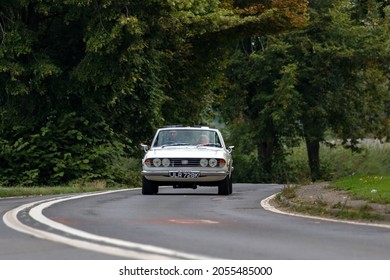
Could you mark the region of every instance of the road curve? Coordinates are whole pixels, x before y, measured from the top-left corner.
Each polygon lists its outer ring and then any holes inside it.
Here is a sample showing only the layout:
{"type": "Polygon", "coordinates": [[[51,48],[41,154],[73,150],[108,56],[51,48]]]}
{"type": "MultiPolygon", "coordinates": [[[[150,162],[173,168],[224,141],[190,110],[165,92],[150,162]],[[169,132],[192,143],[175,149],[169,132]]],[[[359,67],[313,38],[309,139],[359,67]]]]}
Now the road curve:
{"type": "MultiPolygon", "coordinates": [[[[329,221],[287,216],[265,210],[260,204],[262,200],[280,191],[282,186],[270,184],[236,184],[232,196],[216,196],[214,188],[200,188],[196,190],[174,190],[170,188],[161,188],[160,194],[152,196],[142,196],[139,189],[59,197],[51,197],[44,200],[28,202],[4,212],[3,221],[10,228],[39,238],[39,242],[55,244],[55,248],[61,252],[65,248],[70,252],[95,252],[96,258],[157,259],[384,259],[390,259],[390,229],[338,223],[329,221]]],[[[86,254],[86,258],[94,259],[94,254],[86,254]]],[[[64,254],[62,258],[72,258],[72,254],[68,255],[64,254]]],[[[3,232],[0,225],[0,238],[3,232]]],[[[0,199],[0,211],[3,203],[0,199]]],[[[55,251],[50,252],[55,256],[55,251]]],[[[41,254],[40,258],[46,257],[41,254]]]]}

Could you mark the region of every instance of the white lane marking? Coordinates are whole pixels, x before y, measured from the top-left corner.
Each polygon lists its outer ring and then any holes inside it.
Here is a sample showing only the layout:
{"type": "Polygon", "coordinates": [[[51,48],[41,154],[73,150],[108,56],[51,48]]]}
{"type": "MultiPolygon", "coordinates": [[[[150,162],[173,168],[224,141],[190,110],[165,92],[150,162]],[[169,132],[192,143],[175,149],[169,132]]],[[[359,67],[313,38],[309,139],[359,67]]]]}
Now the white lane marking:
{"type": "Polygon", "coordinates": [[[169,219],[168,221],[172,223],[183,224],[193,224],[197,225],[208,224],[218,224],[221,222],[217,221],[201,219],[169,219]]]}
{"type": "Polygon", "coordinates": [[[178,258],[191,259],[212,259],[211,257],[185,253],[155,246],[131,242],[97,235],[69,227],[49,219],[43,215],[42,211],[47,208],[57,203],[87,197],[107,194],[115,192],[126,191],[130,190],[118,190],[106,192],[95,193],[73,196],[61,197],[57,199],[44,200],[23,205],[7,212],[3,217],[4,223],[9,227],[21,232],[43,239],[61,243],[71,246],[79,248],[127,258],[140,259],[174,259],[178,258]],[[48,232],[27,226],[20,222],[17,217],[18,213],[32,206],[29,212],[30,216],[35,220],[50,227],[81,238],[97,242],[103,242],[106,244],[99,244],[72,238],[48,232]],[[141,250],[142,252],[132,251],[134,250],[141,250]],[[124,248],[112,247],[114,246],[119,246],[124,248]]]}
{"type": "MultiPolygon", "coordinates": [[[[16,209],[12,210],[8,212],[3,216],[3,220],[6,225],[15,230],[38,238],[60,243],[81,249],[91,250],[97,252],[128,258],[143,259],[149,259],[153,258],[152,254],[144,254],[114,247],[102,245],[80,240],[74,239],[69,238],[55,234],[30,227],[23,224],[17,219],[17,213],[27,208],[23,206],[16,209]]],[[[161,258],[161,256],[154,257],[157,259],[161,258]]]]}
{"type": "Polygon", "coordinates": [[[293,216],[306,218],[318,220],[322,221],[333,222],[349,224],[376,227],[380,227],[390,229],[390,225],[386,224],[372,223],[359,222],[355,221],[341,220],[329,218],[313,216],[308,215],[304,214],[285,212],[278,209],[271,205],[270,202],[277,194],[274,194],[261,201],[260,204],[265,210],[280,214],[293,216]]]}

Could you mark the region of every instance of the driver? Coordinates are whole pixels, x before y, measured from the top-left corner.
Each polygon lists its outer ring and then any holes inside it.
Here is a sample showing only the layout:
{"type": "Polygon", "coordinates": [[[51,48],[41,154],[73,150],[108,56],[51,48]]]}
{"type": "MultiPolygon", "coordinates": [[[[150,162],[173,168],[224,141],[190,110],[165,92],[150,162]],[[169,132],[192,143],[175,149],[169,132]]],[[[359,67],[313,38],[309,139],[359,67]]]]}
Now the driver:
{"type": "Polygon", "coordinates": [[[168,131],[168,143],[176,143],[178,142],[177,137],[177,131],[173,130],[172,131],[168,131]]]}
{"type": "Polygon", "coordinates": [[[198,140],[198,144],[203,145],[207,144],[209,143],[209,139],[207,135],[200,135],[198,140]]]}

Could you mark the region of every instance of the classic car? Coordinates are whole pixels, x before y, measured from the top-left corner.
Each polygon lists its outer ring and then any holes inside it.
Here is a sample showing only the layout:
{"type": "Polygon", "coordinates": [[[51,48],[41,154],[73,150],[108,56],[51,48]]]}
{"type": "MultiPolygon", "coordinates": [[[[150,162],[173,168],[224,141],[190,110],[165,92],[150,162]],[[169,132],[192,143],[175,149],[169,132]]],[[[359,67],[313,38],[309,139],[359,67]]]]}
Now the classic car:
{"type": "Polygon", "coordinates": [[[215,128],[203,126],[194,126],[190,127],[180,126],[170,126],[158,129],[151,144],[150,148],[146,145],[142,144],[145,154],[142,160],[142,195],[158,194],[159,186],[172,186],[175,188],[191,188],[195,189],[199,186],[205,186],[218,187],[218,195],[230,195],[232,192],[232,180],[233,162],[231,154],[234,146],[226,147],[221,132],[215,128]]]}

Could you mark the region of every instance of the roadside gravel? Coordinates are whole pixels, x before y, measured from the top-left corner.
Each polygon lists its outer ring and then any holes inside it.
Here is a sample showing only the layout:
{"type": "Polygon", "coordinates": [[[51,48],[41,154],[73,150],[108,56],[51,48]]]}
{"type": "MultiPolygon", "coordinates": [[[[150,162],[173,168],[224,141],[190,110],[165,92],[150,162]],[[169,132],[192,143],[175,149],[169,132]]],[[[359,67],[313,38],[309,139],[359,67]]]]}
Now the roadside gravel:
{"type": "Polygon", "coordinates": [[[344,217],[341,219],[352,219],[338,214],[342,211],[346,212],[346,211],[358,213],[363,211],[370,216],[366,218],[356,218],[368,222],[390,224],[390,204],[379,204],[368,201],[353,199],[348,192],[336,190],[330,186],[330,182],[321,182],[302,186],[285,188],[292,188],[293,195],[287,197],[282,195],[273,201],[273,206],[281,210],[300,213],[337,218],[338,217],[344,217]],[[308,213],[310,207],[312,211],[315,207],[316,211],[308,213]],[[369,217],[378,217],[374,219],[369,217]]]}

